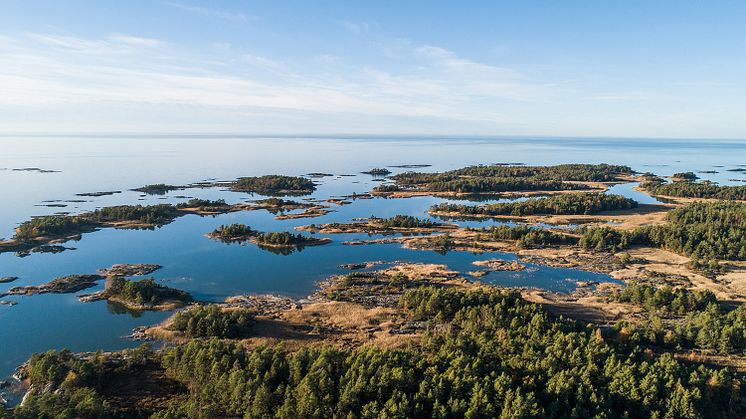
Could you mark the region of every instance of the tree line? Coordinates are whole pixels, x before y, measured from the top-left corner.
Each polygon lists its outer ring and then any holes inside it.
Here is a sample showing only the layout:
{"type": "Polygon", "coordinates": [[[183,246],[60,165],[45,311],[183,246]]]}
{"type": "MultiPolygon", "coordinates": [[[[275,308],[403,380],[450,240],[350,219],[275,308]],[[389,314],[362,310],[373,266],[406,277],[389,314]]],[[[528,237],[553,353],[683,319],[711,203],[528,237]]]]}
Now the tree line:
{"type": "Polygon", "coordinates": [[[438,223],[425,219],[421,219],[413,216],[403,215],[396,215],[389,218],[381,218],[371,217],[369,221],[386,228],[431,228],[439,225],[438,223]]]}
{"type": "Polygon", "coordinates": [[[249,337],[254,323],[254,313],[248,309],[236,308],[224,309],[214,305],[193,307],[176,313],[169,327],[172,330],[182,331],[187,337],[192,338],[214,337],[235,339],[249,337]]]}
{"type": "Polygon", "coordinates": [[[577,242],[577,238],[563,234],[557,233],[541,228],[524,225],[511,226],[505,225],[499,225],[497,226],[492,226],[479,230],[479,241],[500,241],[513,240],[517,241],[517,245],[522,248],[533,248],[554,245],[569,244],[573,244],[577,242]]]}
{"type": "Polygon", "coordinates": [[[469,205],[444,203],[432,206],[429,211],[440,213],[454,213],[469,216],[479,215],[488,216],[499,215],[522,216],[539,214],[544,215],[553,215],[576,214],[585,215],[598,213],[603,211],[622,210],[636,208],[639,204],[633,200],[620,195],[597,193],[571,193],[554,196],[512,202],[481,205],[469,205]]]}
{"type": "Polygon", "coordinates": [[[746,200],[746,185],[740,186],[722,186],[707,182],[680,182],[664,183],[661,181],[644,182],[641,187],[653,195],[658,195],[675,197],[696,198],[704,198],[726,200],[746,200]]]}
{"type": "MultiPolygon", "coordinates": [[[[686,418],[739,416],[740,382],[726,370],[679,362],[669,354],[656,355],[615,339],[609,339],[592,326],[548,315],[540,306],[524,301],[516,291],[478,290],[426,287],[405,291],[400,306],[413,319],[425,322],[428,330],[420,344],[397,349],[312,347],[292,351],[280,345],[250,349],[238,343],[218,339],[198,340],[164,349],[157,357],[167,376],[184,384],[190,393],[174,398],[167,409],[153,412],[151,418],[211,417],[288,418],[413,418],[628,417],[686,418]]],[[[65,353],[52,352],[31,358],[28,368],[34,384],[58,390],[44,395],[31,395],[23,408],[16,408],[15,417],[53,417],[63,412],[69,417],[116,417],[116,413],[100,395],[97,380],[102,374],[95,357],[82,361],[65,353]]]]}
{"type": "Polygon", "coordinates": [[[266,175],[257,177],[246,177],[240,178],[231,184],[231,188],[238,191],[251,192],[267,195],[299,195],[311,193],[317,188],[312,180],[302,177],[278,175],[266,175]]]}
{"type": "Polygon", "coordinates": [[[130,280],[120,277],[115,277],[110,279],[103,293],[104,298],[116,298],[127,302],[131,302],[137,304],[143,304],[156,305],[168,300],[191,301],[192,299],[191,295],[184,291],[164,286],[156,283],[154,278],[138,280],[130,280]]]}
{"type": "Polygon", "coordinates": [[[705,203],[694,203],[679,207],[669,212],[666,224],[640,227],[632,230],[620,230],[607,227],[588,227],[583,229],[579,244],[584,248],[601,251],[616,251],[627,248],[632,245],[649,245],[662,247],[677,253],[692,257],[695,262],[723,260],[746,260],[746,203],[726,202],[709,202],[705,203]]]}

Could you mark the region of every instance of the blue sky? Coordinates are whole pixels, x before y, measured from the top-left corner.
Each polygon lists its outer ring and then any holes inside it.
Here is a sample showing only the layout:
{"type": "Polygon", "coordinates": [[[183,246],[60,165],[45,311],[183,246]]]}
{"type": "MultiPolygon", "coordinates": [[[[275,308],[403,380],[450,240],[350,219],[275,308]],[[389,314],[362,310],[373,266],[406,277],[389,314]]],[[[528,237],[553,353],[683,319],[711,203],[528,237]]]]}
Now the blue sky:
{"type": "Polygon", "coordinates": [[[746,138],[746,2],[742,1],[445,1],[160,1],[64,1],[4,0],[0,6],[0,132],[170,132],[277,134],[309,133],[659,137],[746,138]]]}

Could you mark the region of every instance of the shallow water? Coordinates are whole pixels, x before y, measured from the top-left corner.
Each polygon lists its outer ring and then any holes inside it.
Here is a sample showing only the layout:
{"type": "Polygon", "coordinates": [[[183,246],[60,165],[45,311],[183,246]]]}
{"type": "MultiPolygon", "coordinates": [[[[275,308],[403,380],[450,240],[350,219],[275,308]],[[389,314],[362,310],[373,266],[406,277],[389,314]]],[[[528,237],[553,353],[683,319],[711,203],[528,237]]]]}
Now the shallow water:
{"type": "MultiPolygon", "coordinates": [[[[741,173],[725,171],[745,162],[738,159],[746,154],[746,142],[719,141],[540,139],[514,139],[463,138],[455,139],[375,138],[162,138],[27,138],[0,138],[0,178],[4,199],[0,201],[0,237],[11,237],[14,227],[31,216],[64,212],[76,213],[104,206],[137,203],[148,204],[185,201],[184,196],[239,202],[262,197],[225,191],[218,188],[178,190],[162,196],[146,196],[128,189],[154,183],[186,184],[207,179],[229,180],[242,176],[269,174],[301,175],[312,172],[335,173],[333,177],[318,178],[319,188],[310,198],[322,199],[366,192],[381,182],[359,172],[376,167],[404,164],[433,164],[417,171],[440,171],[472,164],[519,162],[530,164],[551,164],[575,162],[628,164],[636,170],[668,175],[680,171],[713,170],[713,166],[722,165],[718,173],[699,176],[728,184],[728,179],[743,177],[741,173]],[[123,191],[110,196],[80,197],[74,194],[101,191],[123,191]],[[60,170],[54,173],[11,170],[26,167],[60,170]],[[63,204],[67,207],[46,207],[41,204],[63,204]]],[[[344,240],[369,238],[362,234],[330,235],[332,244],[307,248],[284,257],[249,245],[230,245],[207,239],[204,234],[223,224],[240,222],[262,231],[292,231],[294,227],[313,223],[346,222],[359,217],[388,217],[399,214],[423,217],[431,205],[443,202],[468,202],[426,197],[403,199],[360,199],[343,206],[331,205],[333,212],[318,218],[279,221],[264,210],[226,214],[215,217],[186,216],[155,230],[104,230],[84,235],[81,241],[64,244],[75,249],[56,254],[35,254],[22,258],[9,253],[0,255],[0,276],[19,276],[19,281],[0,285],[0,293],[13,286],[43,283],[61,275],[92,272],[116,263],[155,263],[165,266],[153,275],[164,283],[193,293],[197,299],[218,301],[230,295],[250,293],[277,293],[303,298],[314,290],[317,282],[333,274],[343,273],[338,264],[377,260],[441,263],[461,272],[476,270],[471,262],[490,258],[514,259],[513,254],[440,253],[402,249],[398,244],[342,246],[344,240]]],[[[76,350],[114,349],[137,345],[124,337],[136,326],[157,323],[169,313],[146,313],[138,317],[111,309],[105,302],[82,303],[72,294],[5,298],[19,303],[15,307],[0,306],[0,377],[8,374],[33,352],[66,347],[76,350]]],[[[609,276],[581,271],[530,265],[524,272],[494,272],[479,280],[505,286],[534,287],[571,292],[577,280],[607,281],[609,276]]],[[[656,203],[655,199],[633,191],[629,184],[612,187],[612,192],[632,197],[643,203],[656,203]]],[[[456,221],[462,226],[483,227],[501,222],[487,221],[456,221]]],[[[395,174],[410,169],[390,168],[395,174]]]]}

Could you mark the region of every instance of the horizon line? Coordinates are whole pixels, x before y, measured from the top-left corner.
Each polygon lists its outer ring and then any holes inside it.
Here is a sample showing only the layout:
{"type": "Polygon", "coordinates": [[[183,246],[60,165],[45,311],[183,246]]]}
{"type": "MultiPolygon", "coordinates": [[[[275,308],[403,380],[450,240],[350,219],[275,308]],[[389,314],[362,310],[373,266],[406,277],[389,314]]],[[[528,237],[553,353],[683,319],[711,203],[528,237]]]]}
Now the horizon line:
{"type": "Polygon", "coordinates": [[[57,138],[80,137],[139,138],[153,137],[162,138],[185,137],[190,138],[269,138],[286,139],[297,138],[320,139],[324,138],[333,139],[382,139],[386,138],[401,139],[548,139],[597,140],[681,140],[694,141],[698,140],[719,141],[746,141],[746,137],[679,137],[657,136],[617,136],[595,135],[530,135],[522,134],[518,135],[504,134],[437,134],[415,133],[392,133],[388,134],[374,133],[254,133],[232,132],[210,132],[142,131],[129,132],[125,131],[90,131],[88,132],[0,132],[0,138],[18,137],[29,138],[38,137],[57,138]]]}

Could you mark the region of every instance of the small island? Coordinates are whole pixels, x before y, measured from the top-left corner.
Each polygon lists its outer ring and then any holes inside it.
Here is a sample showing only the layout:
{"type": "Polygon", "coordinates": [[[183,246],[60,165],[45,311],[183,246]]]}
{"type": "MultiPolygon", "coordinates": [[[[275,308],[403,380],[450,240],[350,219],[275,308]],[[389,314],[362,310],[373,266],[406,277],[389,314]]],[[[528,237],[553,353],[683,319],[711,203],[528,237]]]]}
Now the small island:
{"type": "Polygon", "coordinates": [[[353,233],[382,234],[427,234],[435,232],[444,232],[458,229],[458,226],[451,224],[445,224],[406,215],[398,215],[388,218],[380,218],[374,217],[356,220],[351,223],[331,223],[318,225],[314,224],[295,228],[300,231],[307,231],[313,233],[319,232],[326,234],[353,233]]]}
{"type": "Polygon", "coordinates": [[[391,171],[385,168],[373,168],[373,169],[366,171],[360,173],[367,174],[374,176],[384,176],[388,175],[392,173],[391,171]]]}
{"type": "Polygon", "coordinates": [[[476,218],[485,217],[543,215],[588,215],[608,211],[627,210],[637,208],[638,202],[620,195],[594,193],[572,193],[542,198],[535,198],[522,201],[472,206],[474,205],[449,204],[445,203],[430,207],[429,214],[442,217],[471,217],[476,218]]]}
{"type": "Polygon", "coordinates": [[[122,277],[113,277],[108,279],[104,290],[93,294],[81,296],[81,301],[87,302],[103,300],[120,305],[130,310],[145,311],[166,311],[175,309],[193,301],[192,297],[189,293],[158,284],[153,278],[138,280],[129,280],[122,277]]]}
{"type": "Polygon", "coordinates": [[[306,195],[312,193],[316,188],[315,183],[309,179],[302,177],[278,175],[267,175],[256,177],[243,177],[230,184],[230,188],[235,191],[256,193],[264,195],[276,196],[291,195],[306,195]]]}
{"type": "Polygon", "coordinates": [[[83,274],[81,275],[69,275],[57,278],[40,285],[33,285],[12,287],[5,293],[0,293],[0,297],[12,295],[24,295],[28,296],[38,294],[52,293],[57,294],[73,293],[95,286],[97,282],[106,278],[102,275],[94,274],[83,274]]]}
{"type": "Polygon", "coordinates": [[[688,172],[682,172],[674,173],[671,177],[671,179],[677,182],[692,182],[698,180],[699,178],[696,174],[690,171],[688,172]]]}
{"type": "Polygon", "coordinates": [[[254,230],[250,227],[243,224],[232,224],[230,225],[223,225],[207,235],[210,238],[222,241],[227,243],[236,242],[252,242],[261,247],[273,248],[302,248],[308,246],[314,246],[326,244],[332,241],[327,238],[317,238],[299,234],[294,234],[287,232],[273,232],[265,233],[254,230]]]}
{"type": "Polygon", "coordinates": [[[156,184],[152,184],[148,185],[138,188],[132,189],[132,191],[140,192],[151,195],[164,195],[170,191],[184,189],[184,186],[178,186],[161,183],[156,184]]]}
{"type": "Polygon", "coordinates": [[[456,196],[467,194],[497,194],[507,192],[555,192],[586,190],[591,191],[603,191],[611,184],[632,181],[634,173],[630,167],[604,164],[565,164],[552,166],[495,165],[485,166],[472,166],[440,173],[406,172],[389,177],[397,183],[393,185],[382,185],[372,190],[374,194],[396,197],[405,197],[421,195],[456,196]]]}

